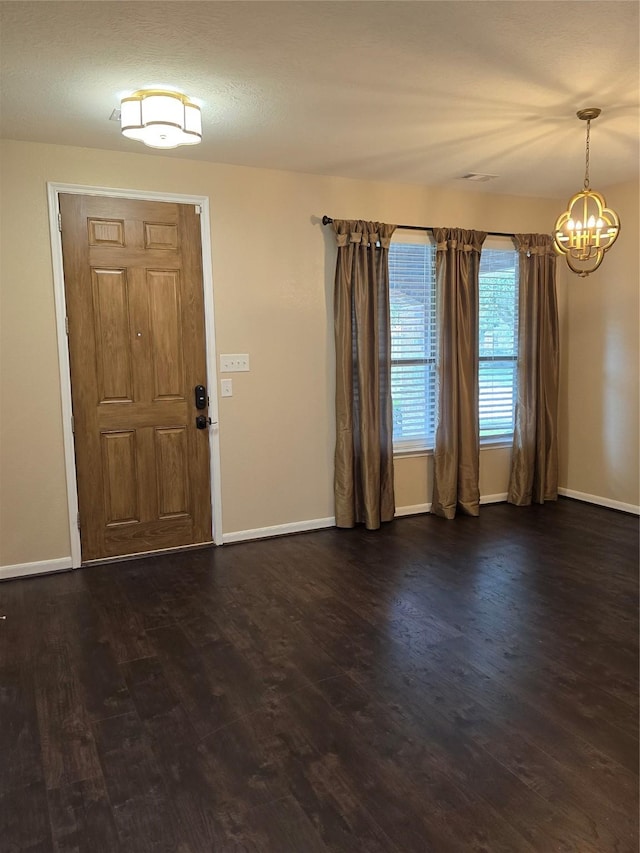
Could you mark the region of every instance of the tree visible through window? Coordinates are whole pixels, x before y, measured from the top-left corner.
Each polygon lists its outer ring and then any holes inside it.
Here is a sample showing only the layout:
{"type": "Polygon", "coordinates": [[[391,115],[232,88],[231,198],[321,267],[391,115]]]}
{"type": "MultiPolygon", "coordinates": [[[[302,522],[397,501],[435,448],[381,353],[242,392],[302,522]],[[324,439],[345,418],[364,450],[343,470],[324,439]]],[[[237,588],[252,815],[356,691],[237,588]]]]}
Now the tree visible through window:
{"type": "MultiPolygon", "coordinates": [[[[391,244],[389,256],[392,353],[392,382],[394,446],[399,450],[431,448],[434,443],[436,400],[435,364],[437,348],[435,267],[435,249],[425,234],[416,235],[400,232],[391,244]]],[[[480,268],[479,319],[479,402],[480,439],[488,440],[511,436],[513,432],[516,384],[517,341],[518,265],[516,250],[507,243],[503,248],[483,247],[480,268]]]]}

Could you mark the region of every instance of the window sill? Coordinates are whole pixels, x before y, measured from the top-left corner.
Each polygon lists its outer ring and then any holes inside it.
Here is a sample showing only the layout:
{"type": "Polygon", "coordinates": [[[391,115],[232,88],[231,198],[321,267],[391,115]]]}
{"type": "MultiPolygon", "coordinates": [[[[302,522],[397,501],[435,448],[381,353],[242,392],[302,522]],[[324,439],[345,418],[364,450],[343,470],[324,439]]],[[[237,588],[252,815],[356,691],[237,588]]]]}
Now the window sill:
{"type": "Polygon", "coordinates": [[[394,447],[393,454],[394,458],[426,457],[433,455],[433,448],[410,448],[394,447]]]}
{"type": "Polygon", "coordinates": [[[507,448],[511,449],[513,445],[513,436],[498,436],[500,437],[482,439],[480,442],[480,451],[486,450],[501,449],[507,448]]]}
{"type": "MultiPolygon", "coordinates": [[[[433,447],[412,447],[404,448],[401,446],[394,446],[393,453],[394,458],[427,457],[433,455],[434,451],[433,447]]],[[[512,436],[501,436],[501,437],[482,439],[480,442],[480,452],[484,451],[502,449],[511,449],[513,444],[513,440],[512,436]]]]}

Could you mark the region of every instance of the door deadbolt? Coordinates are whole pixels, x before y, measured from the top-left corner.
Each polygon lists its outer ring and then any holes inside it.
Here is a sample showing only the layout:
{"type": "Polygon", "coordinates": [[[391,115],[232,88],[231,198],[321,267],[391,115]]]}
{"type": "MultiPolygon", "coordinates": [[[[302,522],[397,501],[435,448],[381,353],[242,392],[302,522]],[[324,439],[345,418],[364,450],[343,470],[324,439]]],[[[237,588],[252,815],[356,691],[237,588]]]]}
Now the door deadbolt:
{"type": "Polygon", "coordinates": [[[195,405],[196,409],[201,410],[206,408],[207,404],[207,397],[206,390],[205,386],[201,385],[196,385],[194,391],[195,401],[195,405]]]}

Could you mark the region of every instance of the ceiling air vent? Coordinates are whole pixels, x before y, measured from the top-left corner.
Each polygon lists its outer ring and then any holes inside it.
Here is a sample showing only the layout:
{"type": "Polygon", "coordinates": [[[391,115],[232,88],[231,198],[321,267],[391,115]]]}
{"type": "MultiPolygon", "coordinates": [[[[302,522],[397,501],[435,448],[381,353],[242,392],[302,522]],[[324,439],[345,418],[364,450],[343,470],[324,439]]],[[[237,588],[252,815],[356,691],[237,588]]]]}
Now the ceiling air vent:
{"type": "Polygon", "coordinates": [[[118,121],[118,123],[121,119],[121,110],[118,108],[114,108],[109,118],[110,121],[118,121]]]}
{"type": "Polygon", "coordinates": [[[475,182],[484,182],[496,179],[498,175],[478,173],[468,173],[460,177],[461,180],[465,180],[475,182]]]}

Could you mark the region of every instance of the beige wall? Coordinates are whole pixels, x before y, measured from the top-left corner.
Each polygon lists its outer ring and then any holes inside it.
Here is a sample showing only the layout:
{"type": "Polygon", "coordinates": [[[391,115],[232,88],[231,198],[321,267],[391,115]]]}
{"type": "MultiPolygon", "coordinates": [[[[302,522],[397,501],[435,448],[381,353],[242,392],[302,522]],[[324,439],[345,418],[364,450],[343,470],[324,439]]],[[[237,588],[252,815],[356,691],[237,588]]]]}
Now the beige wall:
{"type": "MultiPolygon", "coordinates": [[[[332,516],[334,370],[331,305],[335,252],[332,233],[318,223],[322,214],[405,223],[453,225],[501,231],[548,231],[558,205],[544,199],[528,199],[314,176],[187,161],[173,156],[122,153],[7,141],[1,144],[2,211],[1,323],[2,327],[0,565],[9,565],[68,556],[69,546],[51,261],[46,203],[46,181],[206,195],[211,202],[214,293],[218,352],[249,352],[252,372],[234,375],[234,397],[220,400],[220,421],[223,530],[231,532],[332,516]]],[[[429,457],[399,459],[396,485],[398,507],[429,502],[429,457]]],[[[509,451],[483,451],[481,489],[484,495],[506,492],[509,451]]],[[[572,456],[571,467],[582,464],[572,456]]]]}
{"type": "Polygon", "coordinates": [[[560,485],[572,491],[636,507],[640,504],[639,361],[640,304],[638,236],[640,232],[638,183],[629,183],[600,189],[621,218],[621,231],[617,241],[605,258],[599,270],[583,279],[567,271],[560,284],[567,305],[562,328],[562,367],[560,393],[560,412],[561,460],[560,485]]]}

